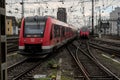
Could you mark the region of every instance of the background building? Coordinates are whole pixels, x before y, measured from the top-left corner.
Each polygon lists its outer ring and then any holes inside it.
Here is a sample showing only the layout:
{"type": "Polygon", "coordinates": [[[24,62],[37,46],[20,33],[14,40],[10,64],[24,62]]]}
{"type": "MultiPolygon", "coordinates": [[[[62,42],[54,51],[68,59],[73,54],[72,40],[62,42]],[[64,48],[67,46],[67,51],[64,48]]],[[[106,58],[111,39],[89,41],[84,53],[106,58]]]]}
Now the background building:
{"type": "Polygon", "coordinates": [[[6,35],[18,35],[18,22],[17,24],[16,20],[14,16],[6,16],[6,35]]]}
{"type": "Polygon", "coordinates": [[[110,33],[113,35],[119,35],[120,34],[119,30],[120,32],[120,29],[118,25],[118,19],[120,16],[120,7],[116,7],[115,10],[110,13],[110,33]]]}

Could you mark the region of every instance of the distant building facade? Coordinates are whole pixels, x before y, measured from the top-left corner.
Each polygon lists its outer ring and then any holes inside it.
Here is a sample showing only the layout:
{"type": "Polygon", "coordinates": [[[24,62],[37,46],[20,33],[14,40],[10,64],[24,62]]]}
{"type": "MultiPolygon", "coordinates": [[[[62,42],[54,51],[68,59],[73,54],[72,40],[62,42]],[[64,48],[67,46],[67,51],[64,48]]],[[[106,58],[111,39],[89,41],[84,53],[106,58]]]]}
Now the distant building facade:
{"type": "Polygon", "coordinates": [[[6,35],[18,35],[18,25],[16,21],[16,18],[13,16],[6,16],[6,35]]]}
{"type": "Polygon", "coordinates": [[[104,34],[107,35],[105,34],[110,34],[110,21],[108,20],[101,20],[100,25],[100,27],[103,35],[104,34]]]}
{"type": "Polygon", "coordinates": [[[116,7],[115,10],[110,13],[110,34],[115,35],[119,35],[120,37],[120,26],[118,24],[118,19],[120,16],[120,7],[116,7]]]}

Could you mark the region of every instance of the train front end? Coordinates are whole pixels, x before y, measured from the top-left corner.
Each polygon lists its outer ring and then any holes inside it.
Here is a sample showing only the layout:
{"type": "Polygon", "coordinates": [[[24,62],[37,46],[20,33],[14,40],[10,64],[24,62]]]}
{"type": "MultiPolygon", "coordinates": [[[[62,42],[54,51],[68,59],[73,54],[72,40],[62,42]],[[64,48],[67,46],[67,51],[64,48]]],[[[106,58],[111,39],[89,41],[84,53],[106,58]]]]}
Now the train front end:
{"type": "Polygon", "coordinates": [[[88,28],[84,27],[80,29],[80,38],[83,39],[89,39],[89,32],[88,28]]]}
{"type": "Polygon", "coordinates": [[[22,20],[22,21],[20,33],[19,38],[19,51],[18,53],[25,56],[33,56],[40,55],[44,55],[50,51],[48,50],[44,50],[42,49],[45,41],[47,40],[44,38],[46,25],[47,18],[43,17],[27,17],[22,20]]]}

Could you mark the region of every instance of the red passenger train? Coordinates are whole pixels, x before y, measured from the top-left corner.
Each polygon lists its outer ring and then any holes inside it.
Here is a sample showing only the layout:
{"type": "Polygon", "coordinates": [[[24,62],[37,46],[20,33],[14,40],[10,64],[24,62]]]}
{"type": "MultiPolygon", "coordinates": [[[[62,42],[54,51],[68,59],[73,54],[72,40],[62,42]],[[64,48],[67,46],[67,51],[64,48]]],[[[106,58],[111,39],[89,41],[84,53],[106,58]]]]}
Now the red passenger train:
{"type": "Polygon", "coordinates": [[[76,30],[71,26],[54,18],[46,16],[30,16],[32,17],[27,17],[22,19],[21,27],[20,31],[19,40],[19,52],[17,53],[28,56],[35,55],[35,56],[38,55],[44,55],[49,53],[60,47],[69,41],[75,38],[76,36],[76,30]]]}
{"type": "Polygon", "coordinates": [[[83,39],[88,39],[89,37],[90,32],[88,28],[86,27],[82,27],[80,30],[80,38],[83,39]]]}

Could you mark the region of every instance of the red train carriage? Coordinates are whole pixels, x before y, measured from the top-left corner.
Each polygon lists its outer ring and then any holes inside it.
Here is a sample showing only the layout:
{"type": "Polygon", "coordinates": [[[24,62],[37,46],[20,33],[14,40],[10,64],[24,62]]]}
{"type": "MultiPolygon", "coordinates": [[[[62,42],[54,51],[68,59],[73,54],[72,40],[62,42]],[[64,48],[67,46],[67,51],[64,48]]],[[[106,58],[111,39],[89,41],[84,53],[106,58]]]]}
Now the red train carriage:
{"type": "Polygon", "coordinates": [[[57,20],[53,18],[49,17],[31,16],[33,17],[27,17],[22,19],[21,27],[20,31],[19,40],[19,52],[17,53],[28,56],[35,55],[43,55],[47,54],[51,52],[55,49],[60,47],[70,40],[75,38],[76,37],[76,33],[74,29],[67,24],[63,22],[57,20]]]}
{"type": "Polygon", "coordinates": [[[82,27],[80,30],[80,38],[82,39],[86,39],[87,38],[88,40],[89,36],[89,32],[90,33],[88,28],[86,27],[82,27]]]}

